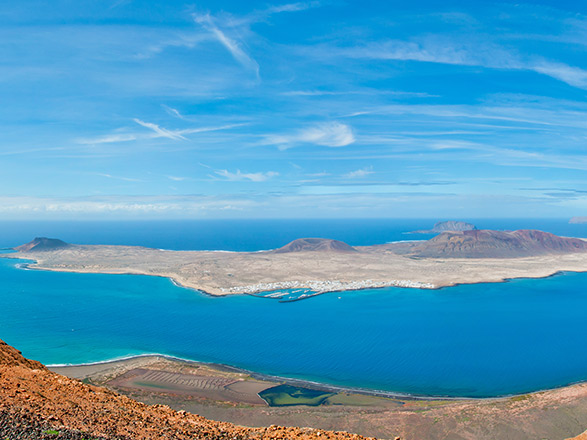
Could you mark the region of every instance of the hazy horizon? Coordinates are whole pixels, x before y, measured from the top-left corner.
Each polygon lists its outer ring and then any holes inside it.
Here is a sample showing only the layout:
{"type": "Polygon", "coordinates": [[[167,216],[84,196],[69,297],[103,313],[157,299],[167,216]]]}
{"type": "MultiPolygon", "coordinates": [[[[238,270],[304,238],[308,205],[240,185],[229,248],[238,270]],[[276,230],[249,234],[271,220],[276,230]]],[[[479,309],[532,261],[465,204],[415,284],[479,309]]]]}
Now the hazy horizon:
{"type": "Polygon", "coordinates": [[[58,0],[49,4],[28,0],[1,6],[0,129],[0,220],[86,220],[276,218],[418,218],[463,220],[481,218],[568,218],[587,215],[587,17],[585,7],[574,1],[433,2],[251,1],[200,2],[128,0],[73,2],[58,0]]]}

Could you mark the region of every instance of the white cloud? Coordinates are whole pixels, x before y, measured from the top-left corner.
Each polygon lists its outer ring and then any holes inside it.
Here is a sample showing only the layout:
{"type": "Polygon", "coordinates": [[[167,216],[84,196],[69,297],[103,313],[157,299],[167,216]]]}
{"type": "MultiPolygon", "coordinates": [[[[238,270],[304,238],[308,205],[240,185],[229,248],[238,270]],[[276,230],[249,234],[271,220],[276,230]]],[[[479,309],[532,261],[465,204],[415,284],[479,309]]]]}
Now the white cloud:
{"type": "Polygon", "coordinates": [[[319,2],[315,1],[311,2],[300,2],[269,7],[269,8],[264,11],[267,15],[276,13],[287,12],[296,12],[305,10],[319,5],[319,2]]]}
{"type": "Polygon", "coordinates": [[[346,174],[345,177],[350,178],[362,178],[374,173],[372,165],[368,167],[366,167],[353,171],[352,171],[346,174]]]}
{"type": "Polygon", "coordinates": [[[132,119],[138,124],[142,126],[150,129],[154,131],[160,137],[165,137],[171,139],[178,140],[180,139],[185,140],[187,139],[177,132],[175,132],[162,128],[156,124],[142,121],[142,120],[136,118],[132,119]]]}
{"type": "Polygon", "coordinates": [[[532,70],[549,76],[564,82],[575,87],[580,88],[587,89],[587,71],[579,68],[560,63],[558,63],[543,61],[532,66],[532,70]]]}
{"type": "Polygon", "coordinates": [[[390,40],[345,48],[337,48],[327,47],[319,51],[319,56],[327,56],[337,54],[351,58],[426,62],[433,63],[484,67],[484,68],[533,71],[564,82],[572,86],[587,89],[587,70],[561,63],[525,57],[490,42],[458,42],[438,36],[434,36],[415,41],[390,40]]]}
{"type": "Polygon", "coordinates": [[[132,178],[120,176],[115,176],[110,174],[104,173],[96,173],[96,175],[107,178],[131,182],[143,182],[143,180],[132,178]]]}
{"type": "Polygon", "coordinates": [[[236,173],[229,172],[228,170],[215,170],[216,174],[228,180],[233,181],[239,181],[248,180],[254,182],[262,182],[267,180],[273,177],[278,176],[279,173],[273,171],[252,173],[243,173],[239,170],[236,171],[236,173]]]}
{"type": "Polygon", "coordinates": [[[86,138],[78,139],[77,143],[85,145],[91,145],[108,143],[112,143],[125,142],[137,140],[137,135],[130,133],[126,134],[111,134],[94,138],[86,138]]]}
{"type": "Polygon", "coordinates": [[[179,119],[185,120],[185,117],[176,109],[168,106],[164,104],[162,104],[162,108],[170,115],[179,119]]]}
{"type": "Polygon", "coordinates": [[[253,200],[245,199],[240,196],[174,196],[164,195],[142,196],[95,196],[79,198],[72,197],[66,198],[0,196],[0,213],[10,216],[28,215],[32,214],[46,218],[71,218],[71,216],[88,217],[106,217],[115,214],[125,217],[143,216],[147,214],[155,216],[187,216],[191,218],[194,214],[249,210],[253,209],[258,203],[253,200]]]}
{"type": "Polygon", "coordinates": [[[133,141],[144,139],[152,139],[164,137],[176,140],[187,140],[183,135],[225,130],[248,125],[247,123],[228,124],[220,126],[215,126],[191,128],[176,130],[170,130],[162,128],[155,124],[144,122],[138,119],[132,119],[137,123],[154,131],[148,134],[140,133],[115,133],[93,138],[82,138],[77,140],[77,144],[88,145],[93,145],[109,143],[115,143],[133,141]]]}
{"type": "Polygon", "coordinates": [[[266,143],[278,145],[281,150],[286,149],[301,143],[309,143],[317,145],[332,147],[340,147],[349,145],[355,142],[355,138],[352,130],[349,125],[334,121],[335,122],[329,122],[317,124],[302,129],[290,135],[271,135],[266,137],[266,143]]]}
{"type": "Polygon", "coordinates": [[[244,51],[239,43],[228,36],[214,24],[213,19],[209,14],[202,15],[194,14],[193,17],[196,23],[200,24],[207,30],[212,33],[217,40],[228,50],[235,60],[241,64],[244,67],[255,72],[256,76],[259,77],[259,66],[257,62],[244,51]]]}

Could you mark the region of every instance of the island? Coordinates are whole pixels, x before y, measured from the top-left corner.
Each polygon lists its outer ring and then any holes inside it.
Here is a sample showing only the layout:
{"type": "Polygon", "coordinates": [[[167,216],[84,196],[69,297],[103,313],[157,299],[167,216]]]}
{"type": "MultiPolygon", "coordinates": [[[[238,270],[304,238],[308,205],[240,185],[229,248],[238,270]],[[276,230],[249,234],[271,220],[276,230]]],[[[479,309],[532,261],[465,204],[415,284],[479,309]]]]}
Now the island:
{"type": "Polygon", "coordinates": [[[3,257],[35,260],[28,268],[58,271],[119,274],[136,274],[168,277],[179,285],[199,290],[212,295],[253,294],[283,289],[308,289],[312,294],[393,286],[424,289],[432,289],[466,283],[499,282],[513,278],[541,278],[563,271],[587,272],[587,240],[579,238],[560,237],[546,232],[534,230],[504,231],[481,230],[446,231],[427,241],[399,242],[368,246],[351,246],[340,241],[320,238],[299,239],[274,250],[255,252],[175,251],[132,246],[92,245],[73,245],[54,239],[38,238],[25,245],[14,248],[18,252],[2,255],[3,257]]]}
{"type": "Polygon", "coordinates": [[[418,235],[418,233],[425,234],[433,234],[440,233],[448,231],[464,231],[473,230],[477,229],[476,226],[470,223],[461,221],[454,221],[443,221],[435,223],[432,229],[428,230],[422,230],[411,232],[418,235]]]}

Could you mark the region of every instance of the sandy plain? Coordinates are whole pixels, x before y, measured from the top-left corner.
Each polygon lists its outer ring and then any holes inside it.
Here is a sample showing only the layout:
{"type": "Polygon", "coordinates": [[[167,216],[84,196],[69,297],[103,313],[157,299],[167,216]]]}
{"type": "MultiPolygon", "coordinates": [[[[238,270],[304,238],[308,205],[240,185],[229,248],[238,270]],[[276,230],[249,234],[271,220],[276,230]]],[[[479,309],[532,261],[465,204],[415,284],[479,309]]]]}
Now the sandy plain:
{"type": "Polygon", "coordinates": [[[222,295],[274,290],[284,284],[324,291],[353,290],[362,288],[379,287],[383,284],[403,285],[407,287],[436,288],[461,284],[488,282],[498,282],[513,278],[537,278],[549,276],[562,271],[587,272],[587,252],[537,256],[520,258],[417,258],[396,254],[387,246],[358,247],[359,252],[348,253],[307,251],[287,253],[252,252],[171,251],[129,246],[75,245],[65,248],[46,251],[6,254],[2,257],[35,260],[30,268],[58,271],[121,274],[138,274],[167,277],[183,286],[200,290],[213,295],[222,295]]]}

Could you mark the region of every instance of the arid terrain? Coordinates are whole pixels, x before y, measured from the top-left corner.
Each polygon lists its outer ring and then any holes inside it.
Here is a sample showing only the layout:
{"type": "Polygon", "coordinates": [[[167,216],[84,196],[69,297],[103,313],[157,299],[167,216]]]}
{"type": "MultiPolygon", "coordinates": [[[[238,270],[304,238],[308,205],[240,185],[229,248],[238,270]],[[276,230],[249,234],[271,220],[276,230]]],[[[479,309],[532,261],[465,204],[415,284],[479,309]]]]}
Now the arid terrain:
{"type": "Polygon", "coordinates": [[[270,407],[258,397],[257,392],[278,384],[270,379],[256,377],[241,371],[229,370],[213,365],[193,363],[158,357],[143,357],[128,360],[87,366],[53,368],[59,373],[102,385],[146,403],[163,403],[175,409],[196,413],[212,419],[250,426],[265,426],[273,424],[289,426],[311,426],[329,430],[342,430],[385,439],[453,439],[539,439],[562,440],[581,433],[587,425],[587,384],[580,384],[555,390],[495,399],[432,400],[403,398],[387,398],[349,392],[338,392],[319,406],[306,406],[270,407]]]}
{"type": "Polygon", "coordinates": [[[22,258],[36,261],[30,267],[44,270],[119,274],[123,273],[161,276],[170,278],[179,284],[215,295],[238,293],[253,293],[289,287],[301,287],[321,291],[350,290],[388,285],[422,288],[436,288],[458,284],[492,282],[521,277],[536,278],[548,276],[561,271],[587,271],[587,240],[560,237],[539,231],[524,231],[506,232],[475,230],[461,232],[445,232],[425,242],[394,243],[370,246],[352,247],[339,241],[323,239],[299,239],[277,250],[260,252],[171,251],[131,246],[81,245],[64,245],[61,241],[48,242],[44,238],[15,249],[20,252],[2,255],[9,258],[22,258]]]}
{"type": "Polygon", "coordinates": [[[182,411],[176,411],[164,405],[146,405],[107,389],[91,385],[53,373],[40,363],[26,359],[15,349],[0,340],[0,434],[2,439],[25,439],[54,438],[127,440],[150,439],[314,439],[320,438],[345,439],[360,439],[364,437],[345,433],[337,433],[307,428],[290,428],[274,426],[259,428],[245,428],[228,423],[216,422],[182,411]]]}
{"type": "Polygon", "coordinates": [[[213,366],[188,363],[155,357],[148,357],[91,366],[62,368],[58,370],[75,378],[69,378],[49,370],[40,363],[26,359],[15,349],[0,340],[0,436],[12,439],[62,438],[73,439],[305,439],[329,438],[338,439],[363,439],[359,435],[331,431],[340,429],[390,439],[425,440],[446,439],[566,439],[580,434],[587,425],[587,383],[555,390],[499,399],[446,401],[438,400],[388,399],[362,395],[340,393],[328,404],[317,406],[268,407],[265,403],[245,401],[260,381],[240,372],[226,371],[213,366]],[[233,392],[222,395],[213,392],[234,383],[242,383],[243,396],[233,392]],[[288,428],[276,426],[310,426],[314,428],[288,428]],[[259,428],[246,428],[238,425],[256,426],[259,428]],[[207,418],[225,421],[215,423],[207,418]],[[105,384],[109,389],[94,384],[105,384]]]}

